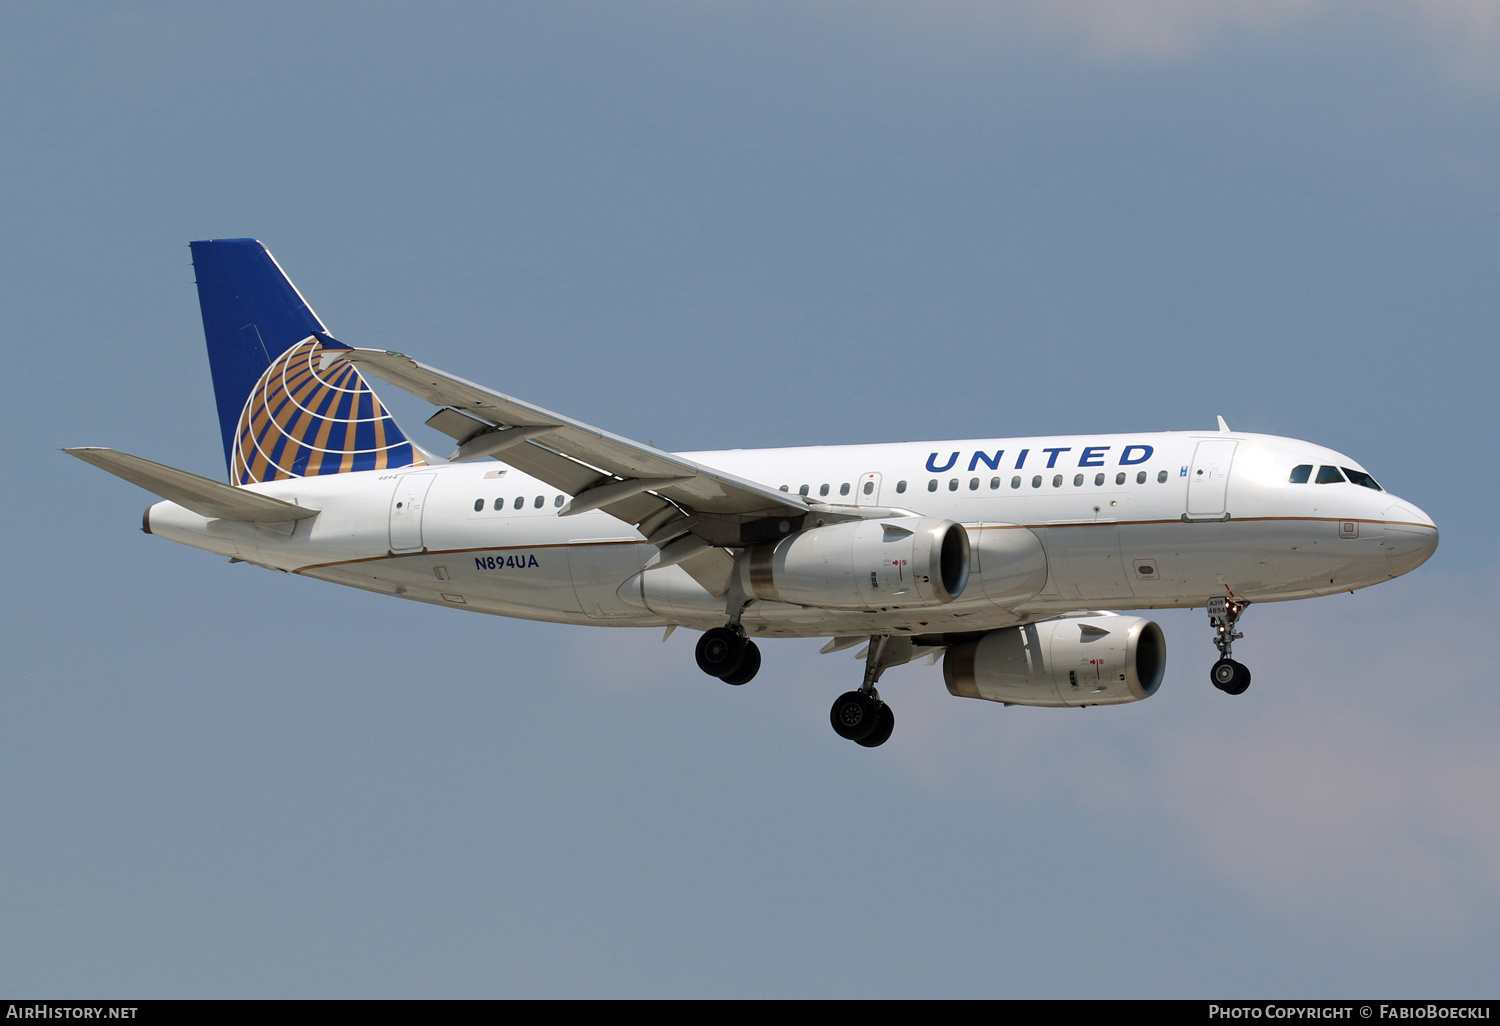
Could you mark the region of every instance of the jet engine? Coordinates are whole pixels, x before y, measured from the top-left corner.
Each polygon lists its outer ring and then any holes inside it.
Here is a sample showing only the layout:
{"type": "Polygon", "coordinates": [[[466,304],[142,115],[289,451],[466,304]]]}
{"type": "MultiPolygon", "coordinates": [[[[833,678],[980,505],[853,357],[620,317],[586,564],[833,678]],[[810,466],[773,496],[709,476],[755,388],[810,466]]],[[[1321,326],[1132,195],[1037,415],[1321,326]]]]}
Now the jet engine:
{"type": "Polygon", "coordinates": [[[764,600],[835,609],[885,609],[929,606],[947,603],[962,595],[968,579],[970,557],[968,536],[963,526],[945,519],[929,517],[902,517],[835,524],[802,531],[782,539],[753,546],[743,564],[746,592],[764,600]]]}
{"type": "Polygon", "coordinates": [[[1165,671],[1166,643],[1161,627],[1148,619],[1099,613],[1015,626],[993,631],[949,647],[944,659],[944,677],[950,694],[1017,705],[1057,707],[1120,704],[1148,698],[1157,691],[1165,671]]]}

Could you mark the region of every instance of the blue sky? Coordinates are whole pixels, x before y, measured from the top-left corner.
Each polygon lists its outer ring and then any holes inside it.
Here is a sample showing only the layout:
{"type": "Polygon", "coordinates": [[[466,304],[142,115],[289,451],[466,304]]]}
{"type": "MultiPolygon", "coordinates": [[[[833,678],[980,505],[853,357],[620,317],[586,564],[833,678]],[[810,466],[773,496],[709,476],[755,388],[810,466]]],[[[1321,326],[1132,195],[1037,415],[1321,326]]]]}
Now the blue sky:
{"type": "MultiPolygon", "coordinates": [[[[1496,541],[1492,529],[1500,192],[1500,19],[1482,2],[954,3],[240,4],[77,4],[12,8],[0,40],[4,429],[15,454],[0,731],[0,991],[49,996],[1415,996],[1492,994],[1500,943],[1500,757],[1493,746],[1496,541]],[[825,711],[859,666],[801,641],[768,646],[758,680],[732,693],[697,673],[688,634],[580,629],[460,615],[258,571],[140,534],[145,493],[57,453],[60,445],[105,444],[214,476],[224,472],[186,242],[235,235],[264,239],[338,338],[395,350],[610,429],[679,449],[1212,426],[1304,437],[1346,451],[1440,523],[1441,550],[1416,574],[1361,594],[1250,610],[1238,654],[1256,670],[1251,692],[1231,700],[1206,682],[1213,651],[1199,614],[1168,612],[1169,675],[1153,700],[1117,709],[1030,711],[951,699],[936,668],[901,667],[882,689],[899,715],[894,740],[872,753],[834,738],[825,711]]],[[[382,392],[417,437],[424,409],[382,392]]]]}

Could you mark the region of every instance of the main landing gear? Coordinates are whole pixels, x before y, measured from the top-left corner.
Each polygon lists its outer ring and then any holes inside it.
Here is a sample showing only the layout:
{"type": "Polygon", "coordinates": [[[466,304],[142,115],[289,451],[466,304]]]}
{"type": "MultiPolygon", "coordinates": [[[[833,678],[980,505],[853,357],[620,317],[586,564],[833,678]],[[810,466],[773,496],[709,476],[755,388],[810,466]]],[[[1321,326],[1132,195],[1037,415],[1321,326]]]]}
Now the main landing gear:
{"type": "Polygon", "coordinates": [[[1214,644],[1222,657],[1211,667],[1210,678],[1215,687],[1231,695],[1239,695],[1247,690],[1251,681],[1251,673],[1245,665],[1231,658],[1233,641],[1243,638],[1243,634],[1236,629],[1238,621],[1248,603],[1231,598],[1216,597],[1208,600],[1207,609],[1211,627],[1215,630],[1214,644]]]}
{"type": "Polygon", "coordinates": [[[695,655],[699,668],[709,675],[736,686],[745,684],[757,674],[761,664],[761,655],[755,643],[746,637],[738,623],[723,627],[713,628],[703,634],[697,643],[695,655]]]}
{"type": "MultiPolygon", "coordinates": [[[[879,747],[891,737],[895,723],[894,713],[880,698],[875,684],[886,668],[909,661],[913,650],[911,639],[886,636],[872,636],[868,647],[863,685],[858,689],[839,696],[830,710],[830,723],[837,734],[864,747],[879,747]]],[[[704,672],[731,685],[744,685],[756,675],[761,663],[759,648],[746,635],[737,622],[710,629],[700,637],[695,650],[696,662],[704,672]]]]}
{"type": "Polygon", "coordinates": [[[831,725],[838,735],[865,747],[878,747],[890,738],[895,723],[893,711],[880,698],[875,685],[885,669],[910,658],[910,638],[899,639],[905,643],[905,660],[896,656],[894,639],[889,636],[872,636],[867,650],[864,680],[860,689],[842,694],[834,702],[830,712],[831,725]]]}
{"type": "Polygon", "coordinates": [[[739,686],[749,682],[760,669],[761,657],[758,647],[746,635],[740,621],[748,600],[741,589],[737,574],[731,580],[731,585],[726,595],[726,612],[730,620],[726,626],[709,629],[700,637],[695,650],[696,661],[702,671],[731,685],[739,686]]]}

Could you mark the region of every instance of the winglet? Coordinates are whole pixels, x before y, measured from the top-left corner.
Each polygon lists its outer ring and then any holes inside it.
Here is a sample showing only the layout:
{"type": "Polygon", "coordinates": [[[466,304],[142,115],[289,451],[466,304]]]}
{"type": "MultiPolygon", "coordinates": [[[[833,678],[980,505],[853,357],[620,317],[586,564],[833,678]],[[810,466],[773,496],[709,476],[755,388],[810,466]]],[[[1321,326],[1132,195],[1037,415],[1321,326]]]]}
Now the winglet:
{"type": "Polygon", "coordinates": [[[1218,430],[1221,432],[1227,433],[1231,432],[1231,429],[1221,414],[1217,416],[1218,426],[1218,430]]]}

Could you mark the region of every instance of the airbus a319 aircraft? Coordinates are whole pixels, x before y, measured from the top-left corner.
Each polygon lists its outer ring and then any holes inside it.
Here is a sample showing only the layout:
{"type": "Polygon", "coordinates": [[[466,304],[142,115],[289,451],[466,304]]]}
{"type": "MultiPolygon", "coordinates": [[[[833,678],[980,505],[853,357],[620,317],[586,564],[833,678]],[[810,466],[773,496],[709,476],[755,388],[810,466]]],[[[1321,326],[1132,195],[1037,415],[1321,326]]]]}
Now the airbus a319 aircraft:
{"type": "Polygon", "coordinates": [[[1434,522],[1413,504],[1389,493],[1353,458],[1305,441],[1229,430],[1157,432],[672,453],[610,433],[389,352],[350,347],[332,338],[268,251],[253,238],[191,243],[229,478],[227,484],[103,447],[64,450],[163,497],[143,517],[145,532],[252,564],[454,609],[572,624],[700,630],[695,656],[702,671],[735,686],[750,682],[760,666],[759,639],[828,636],[825,653],[865,645],[863,684],[836,699],[829,718],[838,735],[870,748],[890,738],[895,717],[876,689],[884,670],[925,656],[938,659],[952,695],[1016,705],[1078,707],[1139,701],[1157,692],[1167,664],[1164,634],[1152,620],[1098,610],[1206,607],[1219,659],[1210,669],[1212,684],[1231,695],[1245,692],[1251,672],[1231,656],[1241,616],[1250,603],[1300,599],[1367,587],[1409,572],[1429,558],[1439,542],[1434,522]],[[456,443],[446,459],[421,449],[401,430],[366,383],[366,372],[440,407],[427,423],[456,443]]]}

